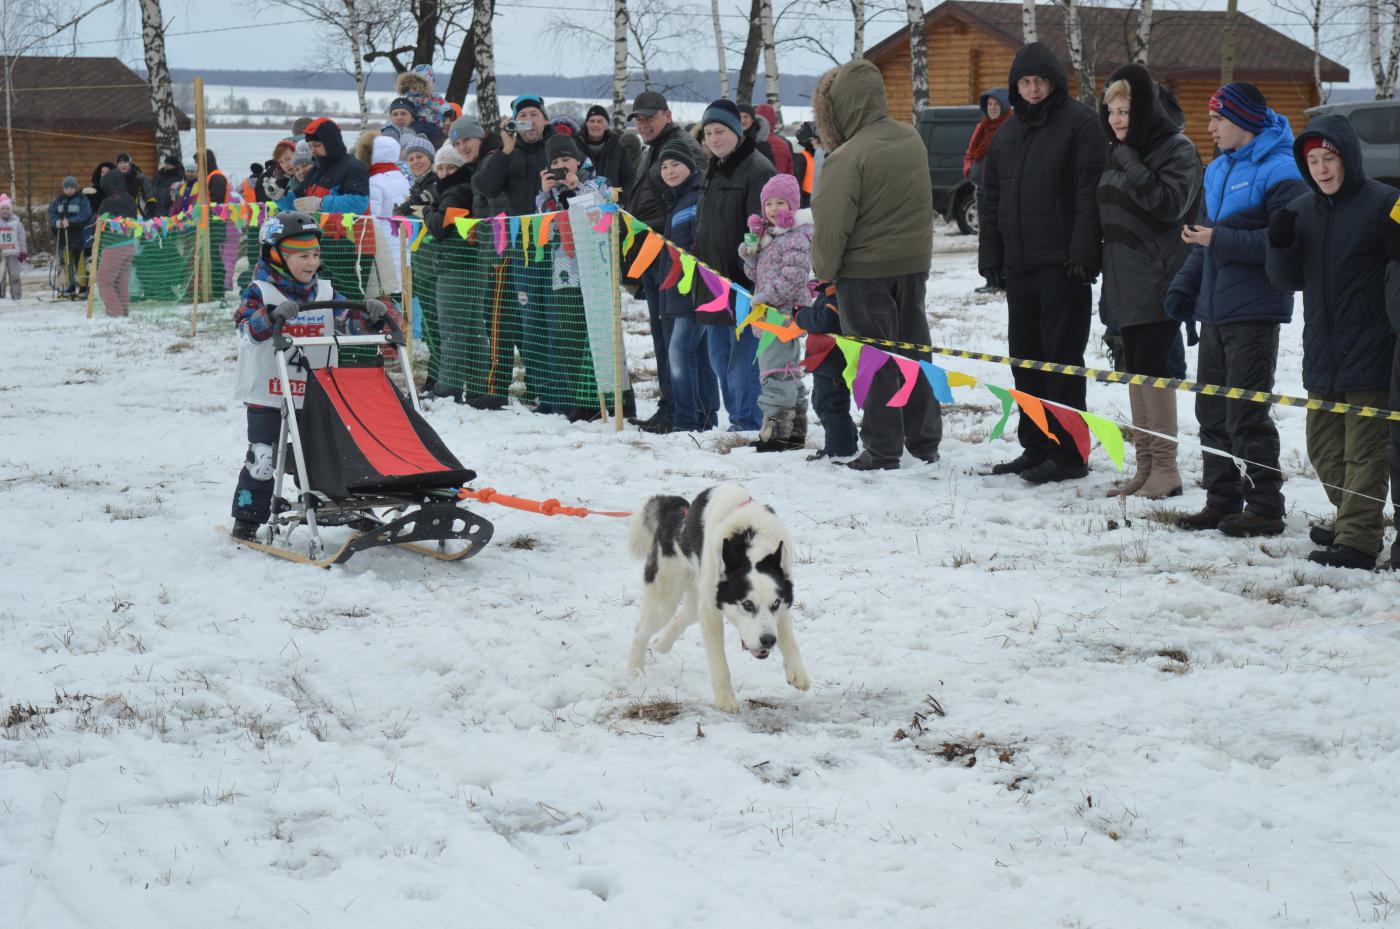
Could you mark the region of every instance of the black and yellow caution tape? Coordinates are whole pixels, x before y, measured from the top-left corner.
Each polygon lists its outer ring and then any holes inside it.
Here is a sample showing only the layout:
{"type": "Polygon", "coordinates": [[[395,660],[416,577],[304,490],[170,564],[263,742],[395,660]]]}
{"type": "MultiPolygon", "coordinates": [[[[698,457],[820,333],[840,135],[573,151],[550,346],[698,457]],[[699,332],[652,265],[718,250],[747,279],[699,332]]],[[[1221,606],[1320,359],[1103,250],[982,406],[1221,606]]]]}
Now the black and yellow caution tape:
{"type": "Polygon", "coordinates": [[[1290,407],[1384,419],[1393,422],[1400,422],[1400,411],[1292,396],[1268,392],[1206,384],[1180,379],[1131,374],[1123,372],[1024,359],[966,350],[856,336],[843,336],[848,340],[877,346],[987,362],[1043,372],[1091,378],[1103,382],[1148,386],[1260,403],[1272,403],[1290,407]]]}

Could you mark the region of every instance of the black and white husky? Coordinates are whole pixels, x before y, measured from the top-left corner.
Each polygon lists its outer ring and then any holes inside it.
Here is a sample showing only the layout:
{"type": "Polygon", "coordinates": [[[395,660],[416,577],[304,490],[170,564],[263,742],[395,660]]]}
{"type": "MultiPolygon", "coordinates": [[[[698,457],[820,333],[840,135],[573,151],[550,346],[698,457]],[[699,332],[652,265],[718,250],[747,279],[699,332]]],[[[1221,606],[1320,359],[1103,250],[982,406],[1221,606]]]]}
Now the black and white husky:
{"type": "Polygon", "coordinates": [[[717,708],[731,713],[738,709],[724,652],[724,621],[738,630],[742,646],[756,658],[766,659],[775,645],[781,651],[788,682],[804,692],[811,685],[795,637],[790,611],[793,593],[791,578],[792,542],[784,526],[770,508],[754,502],[748,491],[738,485],[725,485],[705,490],[692,502],[678,496],[654,496],[630,519],[629,548],[634,558],[646,558],[641,613],[629,656],[629,673],[641,674],[648,645],[659,631],[656,650],[668,653],[677,638],[691,623],[700,623],[717,708]]]}

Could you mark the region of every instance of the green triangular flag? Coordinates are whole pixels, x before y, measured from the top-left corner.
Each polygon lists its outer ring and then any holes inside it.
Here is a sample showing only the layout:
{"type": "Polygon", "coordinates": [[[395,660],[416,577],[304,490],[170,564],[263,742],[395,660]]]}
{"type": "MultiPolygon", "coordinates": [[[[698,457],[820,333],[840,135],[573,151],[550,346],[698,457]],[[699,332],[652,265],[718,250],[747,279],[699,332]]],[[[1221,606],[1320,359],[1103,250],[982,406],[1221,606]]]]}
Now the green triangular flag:
{"type": "Polygon", "coordinates": [[[835,337],[836,344],[846,358],[847,363],[843,371],[843,378],[847,381],[848,389],[852,387],[857,371],[858,361],[862,346],[861,344],[841,337],[835,337]]]}
{"type": "Polygon", "coordinates": [[[1007,424],[1011,411],[1014,406],[1014,401],[1009,392],[1005,389],[985,383],[984,386],[1000,400],[1002,407],[1002,414],[1000,419],[989,436],[988,441],[993,441],[1001,436],[1007,424]]]}
{"type": "MultiPolygon", "coordinates": [[[[765,329],[760,329],[760,337],[757,352],[760,357],[777,337],[773,332],[765,329]]],[[[770,308],[765,313],[765,322],[781,327],[786,324],[787,320],[782,314],[770,308]]]]}
{"type": "Polygon", "coordinates": [[[1117,424],[1103,417],[1090,413],[1085,412],[1080,414],[1089,428],[1098,439],[1114,464],[1117,470],[1122,471],[1124,466],[1124,445],[1121,431],[1117,424]]]}

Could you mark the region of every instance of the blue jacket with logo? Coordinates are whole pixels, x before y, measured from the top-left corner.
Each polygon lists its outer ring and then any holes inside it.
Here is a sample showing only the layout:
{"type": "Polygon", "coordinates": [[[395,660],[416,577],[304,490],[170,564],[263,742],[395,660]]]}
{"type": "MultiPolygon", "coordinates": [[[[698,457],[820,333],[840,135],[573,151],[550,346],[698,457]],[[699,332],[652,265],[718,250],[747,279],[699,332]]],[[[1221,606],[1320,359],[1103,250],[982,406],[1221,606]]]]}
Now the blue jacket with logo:
{"type": "Polygon", "coordinates": [[[1292,150],[1294,138],[1288,119],[1269,110],[1269,126],[1244,147],[1232,152],[1224,152],[1208,165],[1204,178],[1203,225],[1214,228],[1210,247],[1193,246],[1187,260],[1173,280],[1170,290],[1194,298],[1194,318],[1199,323],[1217,326],[1245,322],[1288,322],[1292,316],[1293,294],[1271,286],[1265,271],[1269,215],[1308,191],[1297,168],[1292,150]]]}
{"type": "MultiPolygon", "coordinates": [[[[663,235],[677,247],[689,252],[693,251],[695,235],[695,221],[700,193],[700,180],[698,172],[692,172],[691,176],[675,188],[667,187],[662,194],[668,211],[663,235]]],[[[697,304],[696,297],[705,293],[705,288],[693,284],[689,294],[681,294],[677,286],[660,292],[660,316],[668,318],[692,318],[697,304]]],[[[669,251],[664,251],[654,264],[657,284],[664,281],[670,270],[669,251]]],[[[699,282],[699,273],[695,272],[694,281],[699,282]]]]}

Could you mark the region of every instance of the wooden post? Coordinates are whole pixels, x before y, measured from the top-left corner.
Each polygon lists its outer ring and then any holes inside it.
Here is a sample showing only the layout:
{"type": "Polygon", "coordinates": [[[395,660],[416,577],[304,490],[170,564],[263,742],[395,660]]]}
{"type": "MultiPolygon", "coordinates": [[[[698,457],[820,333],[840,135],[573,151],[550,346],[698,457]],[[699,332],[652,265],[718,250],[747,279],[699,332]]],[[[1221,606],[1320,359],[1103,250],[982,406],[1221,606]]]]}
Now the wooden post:
{"type": "Polygon", "coordinates": [[[93,315],[94,298],[97,290],[97,276],[98,264],[103,225],[100,221],[95,221],[95,233],[90,267],[89,272],[86,314],[87,318],[91,319],[93,315]]]}
{"type": "Polygon", "coordinates": [[[614,352],[615,356],[614,385],[614,427],[616,432],[621,432],[624,424],[623,405],[623,339],[621,301],[621,249],[620,228],[624,221],[622,211],[619,204],[610,227],[610,244],[612,281],[611,286],[613,298],[614,322],[614,352]]]}
{"type": "Polygon", "coordinates": [[[197,200],[196,252],[195,297],[192,321],[196,316],[201,293],[207,300],[213,295],[210,283],[210,269],[209,224],[210,220],[208,171],[206,153],[204,81],[203,77],[194,77],[195,129],[196,158],[198,167],[197,200]]]}
{"type": "Polygon", "coordinates": [[[408,254],[408,237],[404,226],[400,224],[398,228],[399,250],[399,267],[401,278],[401,289],[403,309],[405,348],[411,363],[413,358],[414,344],[413,340],[412,277],[408,254]]]}

